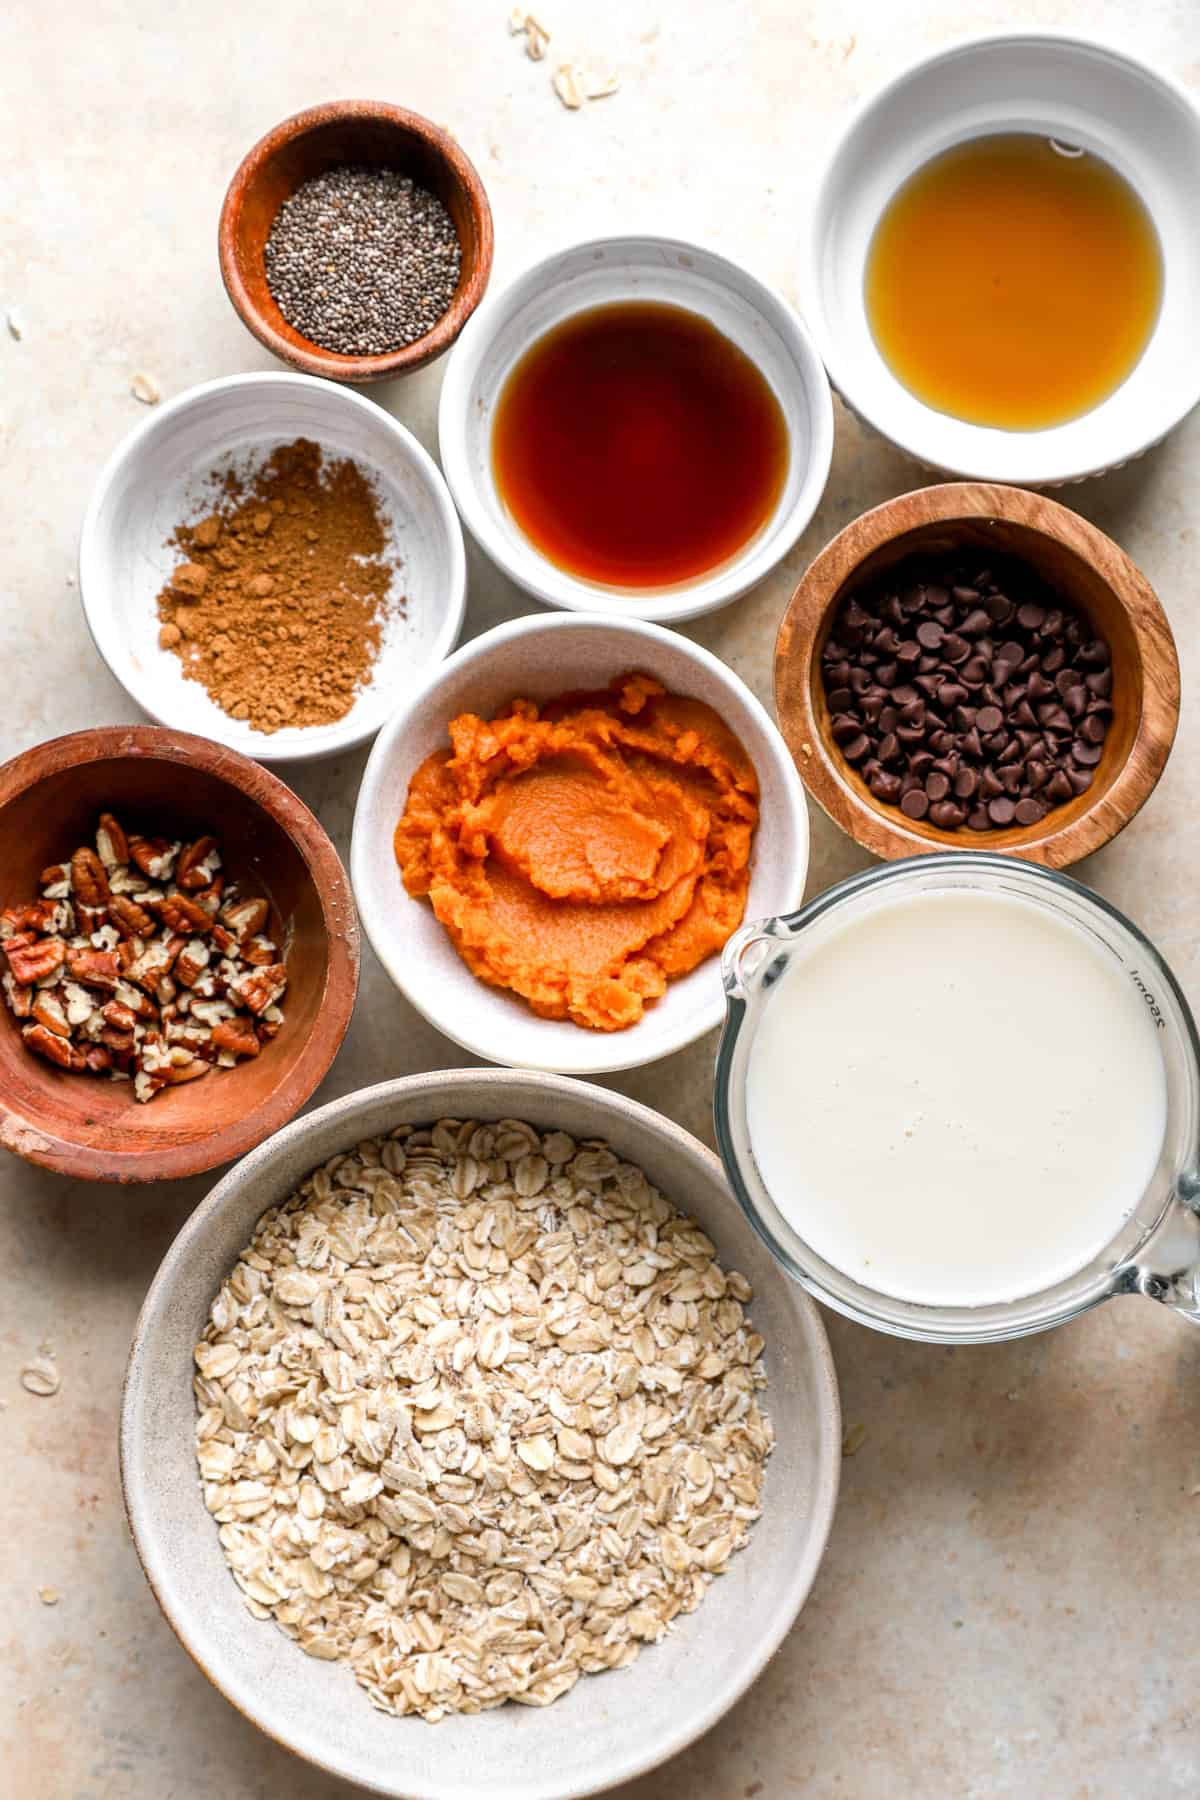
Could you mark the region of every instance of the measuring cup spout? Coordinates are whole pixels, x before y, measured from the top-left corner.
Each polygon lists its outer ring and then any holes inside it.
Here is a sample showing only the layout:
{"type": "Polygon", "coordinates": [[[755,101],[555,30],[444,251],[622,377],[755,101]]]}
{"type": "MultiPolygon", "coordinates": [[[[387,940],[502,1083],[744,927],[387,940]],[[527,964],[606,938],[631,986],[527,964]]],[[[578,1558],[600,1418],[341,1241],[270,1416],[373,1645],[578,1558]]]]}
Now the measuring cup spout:
{"type": "Polygon", "coordinates": [[[795,933],[786,918],[776,917],[745,924],[727,941],[722,954],[722,978],[727,997],[746,1002],[761,985],[766,967],[773,960],[772,952],[781,950],[795,933]]]}

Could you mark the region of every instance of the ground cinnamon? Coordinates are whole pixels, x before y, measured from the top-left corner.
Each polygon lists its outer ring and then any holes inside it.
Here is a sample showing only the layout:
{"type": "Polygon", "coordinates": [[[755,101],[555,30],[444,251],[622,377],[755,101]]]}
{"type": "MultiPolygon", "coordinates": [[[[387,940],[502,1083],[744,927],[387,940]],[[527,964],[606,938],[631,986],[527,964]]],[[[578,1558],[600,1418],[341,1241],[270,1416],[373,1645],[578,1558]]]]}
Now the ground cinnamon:
{"type": "Polygon", "coordinates": [[[179,656],[186,678],[199,681],[223,711],[267,734],[285,727],[324,725],[344,717],[370,676],[390,604],[395,563],[387,555],[387,532],[371,481],[352,460],[326,460],[316,442],[300,439],[276,449],[256,471],[222,476],[220,501],[202,518],[178,525],[170,540],[182,556],[158,599],[161,646],[179,656]]]}

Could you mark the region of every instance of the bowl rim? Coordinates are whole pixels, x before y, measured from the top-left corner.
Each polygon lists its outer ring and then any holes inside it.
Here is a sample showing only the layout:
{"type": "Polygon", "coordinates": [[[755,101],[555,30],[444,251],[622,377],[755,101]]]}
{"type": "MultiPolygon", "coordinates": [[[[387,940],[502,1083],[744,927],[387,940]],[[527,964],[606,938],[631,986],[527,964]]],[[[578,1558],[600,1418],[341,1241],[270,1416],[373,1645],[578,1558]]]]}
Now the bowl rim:
{"type": "MultiPolygon", "coordinates": [[[[111,488],[123,470],[145,456],[156,434],[201,402],[217,395],[265,384],[269,389],[301,388],[320,391],[325,405],[358,409],[393,439],[397,463],[411,471],[434,505],[446,533],[450,553],[444,580],[444,612],[433,638],[429,667],[436,668],[454,647],[462,628],[467,600],[466,554],[461,524],[448,487],[436,463],[411,431],[387,410],[357,392],[311,375],[289,370],[263,370],[218,377],[193,385],[154,408],[119,440],[95,477],[81,526],[77,555],[79,601],[95,648],[112,675],[141,711],[163,728],[174,731],[151,671],[140,675],[130,667],[111,601],[111,581],[104,572],[99,540],[101,514],[111,488]]],[[[323,760],[371,741],[382,725],[349,726],[346,720],[309,728],[320,741],[280,751],[269,736],[251,752],[226,737],[223,717],[214,720],[206,739],[261,764],[293,765],[323,760]]]]}
{"type": "MultiPolygon", "coordinates": [[[[355,806],[350,853],[350,873],[363,930],[391,982],[428,1023],[466,1051],[496,1064],[510,1062],[511,1052],[477,1035],[460,1021],[467,1010],[447,1009],[447,1017],[433,1014],[410,989],[406,975],[408,959],[389,925],[389,911],[370,879],[367,814],[373,808],[414,716],[427,712],[445,681],[475,663],[485,662],[492,651],[515,640],[548,632],[571,631],[583,634],[627,631],[644,641],[671,649],[705,670],[747,711],[773,754],[782,783],[793,842],[791,865],[796,892],[803,894],[812,848],[803,786],[781,732],[761,702],[731,666],[683,635],[651,621],[561,611],[526,615],[499,624],[459,648],[431,673],[430,679],[397,710],[381,729],[364,770],[355,806]]],[[[718,980],[710,1003],[645,1054],[617,1047],[632,1040],[642,1024],[654,1024],[653,1011],[625,1031],[602,1033],[580,1030],[581,1046],[592,1045],[593,1055],[567,1068],[539,1065],[539,1072],[586,1079],[650,1065],[682,1050],[719,1025],[724,1015],[724,995],[718,980]]],[[[463,963],[463,975],[476,981],[463,963]]]]}
{"type": "Polygon", "coordinates": [[[1156,680],[1144,680],[1141,712],[1127,758],[1112,783],[1073,822],[1046,830],[1045,819],[993,849],[1060,869],[1103,847],[1128,824],[1152,793],[1170,753],[1179,720],[1181,692],[1178,656],[1169,621],[1154,589],[1126,552],[1095,525],[1054,499],[1020,487],[974,482],[947,482],[892,497],[849,522],[815,557],[798,583],[779,624],[774,656],[774,689],[781,730],[807,789],[828,817],[860,845],[886,861],[939,852],[967,853],[988,848],[981,843],[957,844],[949,832],[936,839],[914,830],[898,811],[865,799],[843,774],[843,766],[819,726],[811,701],[815,653],[821,627],[839,592],[870,554],[921,525],[970,519],[1011,521],[1053,539],[1103,574],[1128,618],[1143,672],[1156,670],[1156,680]]]}
{"type": "MultiPolygon", "coordinates": [[[[832,386],[851,413],[921,466],[952,479],[1040,487],[1072,484],[1124,466],[1164,440],[1200,402],[1200,361],[1191,387],[1171,388],[1176,400],[1165,396],[1162,417],[1119,458],[1097,465],[1046,466],[1015,475],[1012,467],[989,467],[986,454],[970,466],[946,465],[912,431],[894,429],[883,408],[873,402],[871,388],[860,382],[855,358],[842,350],[840,334],[821,300],[823,247],[817,229],[829,184],[850,143],[872,115],[889,102],[916,76],[982,51],[1017,45],[1082,52],[1107,57],[1169,94],[1191,119],[1200,148],[1200,102],[1171,75],[1108,36],[1066,29],[1029,27],[1018,30],[989,30],[961,35],[906,62],[870,92],[857,99],[830,142],[802,214],[798,282],[802,312],[826,368],[832,386]]],[[[918,400],[923,417],[935,420],[947,416],[918,400]]],[[[1036,434],[1043,439],[1079,422],[1078,418],[1036,434]]],[[[1018,453],[1024,433],[1009,433],[1018,453]]]]}
{"type": "Polygon", "coordinates": [[[438,406],[439,455],[446,479],[467,531],[486,554],[519,588],[547,606],[583,614],[605,614],[612,618],[678,624],[713,612],[735,601],[772,572],[795,545],[817,510],[828,482],[835,437],[832,395],[825,364],[806,321],[782,294],[740,261],[706,240],[646,231],[603,235],[567,242],[527,265],[488,299],[465,329],[447,366],[438,406]],[[576,592],[577,580],[551,562],[530,542],[527,561],[514,554],[505,534],[494,526],[479,499],[480,485],[465,453],[465,421],[472,405],[470,391],[478,368],[519,292],[536,283],[557,285],[560,265],[584,252],[612,253],[658,249],[674,256],[701,257],[726,281],[730,272],[750,289],[755,310],[774,325],[785,342],[811,409],[813,430],[807,444],[798,447],[794,432],[787,432],[793,456],[804,452],[803,475],[798,495],[773,536],[688,583],[658,590],[606,588],[598,583],[576,592]]]}
{"type": "Polygon", "coordinates": [[[360,967],[359,928],[350,883],[331,840],[305,803],[277,777],[237,751],[192,734],[142,724],[90,728],[45,741],[0,766],[0,809],[50,776],[102,762],[139,759],[188,765],[230,786],[271,817],[296,848],[310,876],[320,905],[327,944],[327,966],[318,1024],[301,1049],[291,1072],[262,1104],[225,1127],[193,1141],[130,1154],[127,1167],[114,1167],[115,1152],[78,1145],[28,1124],[0,1094],[0,1145],[34,1164],[70,1177],[122,1185],[175,1179],[203,1173],[250,1150],[287,1123],[305,1105],[333,1063],[347,1031],[356,1001],[360,967]]]}
{"type": "MultiPolygon", "coordinates": [[[[159,1264],[142,1303],[132,1335],[121,1392],[117,1447],[122,1500],[136,1556],[160,1611],[177,1640],[211,1685],[247,1720],[290,1753],[332,1775],[358,1782],[368,1791],[396,1800],[401,1789],[350,1775],[334,1762],[312,1756],[276,1735],[254,1709],[247,1709],[229,1692],[186,1622],[174,1616],[152,1569],[158,1558],[140,1536],[141,1502],[130,1473],[135,1454],[134,1410],[150,1376],[149,1340],[157,1315],[169,1305],[174,1276],[230,1194],[254,1180],[279,1152],[320,1133],[335,1116],[342,1119],[350,1136],[354,1120],[386,1097],[406,1107],[429,1096],[431,1112],[436,1109],[438,1093],[453,1083],[479,1083],[481,1109],[486,1109],[489,1089],[509,1089],[515,1081],[526,1089],[530,1117],[547,1094],[601,1105],[618,1120],[632,1120],[659,1134],[685,1160],[702,1163],[730,1197],[729,1217],[736,1230],[749,1227],[729,1192],[728,1178],[717,1155],[681,1126],[649,1106],[613,1090],[565,1075],[503,1068],[451,1068],[394,1078],[348,1093],[290,1122],[228,1170],[184,1221],[159,1264]]],[[[582,1800],[661,1766],[707,1732],[752,1687],[793,1627],[809,1595],[828,1546],[840,1487],[841,1402],[835,1364],[820,1310],[805,1289],[772,1264],[793,1310],[796,1329],[789,1348],[802,1344],[812,1363],[826,1455],[813,1461],[813,1527],[803,1551],[780,1581],[788,1597],[770,1634],[748,1650],[743,1670],[723,1688],[712,1693],[696,1718],[681,1730],[674,1726],[656,1751],[633,1759],[585,1788],[554,1787],[552,1774],[539,1780],[530,1800],[582,1800]]],[[[405,1800],[442,1800],[442,1790],[405,1778],[405,1800]]],[[[472,1791],[472,1800],[487,1800],[486,1776],[472,1791]]]]}
{"type": "Polygon", "coordinates": [[[494,225],[486,189],[474,164],[450,133],[423,115],[384,101],[348,99],[320,103],[289,115],[261,136],[239,162],[226,191],[218,223],[218,259],[226,294],[244,325],[264,347],[296,370],[340,382],[365,383],[404,376],[430,363],[451,347],[481,300],[490,280],[494,250],[494,225]],[[446,164],[468,201],[477,242],[475,266],[431,331],[397,350],[362,357],[329,351],[305,339],[303,348],[283,336],[254,303],[242,277],[237,249],[244,195],[281,148],[298,138],[330,125],[358,120],[384,123],[417,137],[446,164]]]}

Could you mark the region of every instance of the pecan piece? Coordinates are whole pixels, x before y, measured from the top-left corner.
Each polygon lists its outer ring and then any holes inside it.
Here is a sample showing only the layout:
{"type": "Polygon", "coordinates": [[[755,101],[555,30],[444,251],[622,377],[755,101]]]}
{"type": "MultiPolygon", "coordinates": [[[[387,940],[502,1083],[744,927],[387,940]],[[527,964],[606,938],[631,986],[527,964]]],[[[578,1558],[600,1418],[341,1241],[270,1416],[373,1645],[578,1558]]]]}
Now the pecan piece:
{"type": "Polygon", "coordinates": [[[22,1035],[27,1046],[30,1050],[60,1067],[76,1072],[82,1071],[86,1066],[84,1054],[65,1039],[40,1024],[31,1024],[24,1027],[22,1035]]]}
{"type": "Polygon", "coordinates": [[[129,861],[129,843],[123,828],[111,813],[105,812],[100,815],[96,837],[97,852],[106,869],[110,870],[129,861]]]}
{"type": "Polygon", "coordinates": [[[281,998],[287,986],[287,968],[282,962],[251,970],[231,984],[232,990],[249,1011],[256,1015],[261,1015],[281,998]]]}
{"type": "Polygon", "coordinates": [[[187,987],[191,987],[210,963],[211,953],[207,945],[198,939],[192,939],[187,943],[176,961],[174,973],[181,984],[187,987]]]}
{"type": "Polygon", "coordinates": [[[212,1042],[219,1051],[227,1051],[236,1056],[248,1058],[258,1056],[260,1049],[260,1044],[253,1025],[250,1021],[236,1018],[219,1022],[212,1030],[212,1042]]]}
{"type": "Polygon", "coordinates": [[[110,897],[110,887],[107,873],[96,852],[85,846],[77,849],[71,860],[71,876],[73,891],[77,901],[83,908],[105,909],[110,897]]]}
{"type": "Polygon", "coordinates": [[[166,1085],[180,1085],[209,1074],[212,1064],[196,1057],[189,1057],[188,1061],[177,1063],[173,1061],[164,1072],[166,1085]]]}
{"type": "Polygon", "coordinates": [[[102,1010],[102,1015],[107,1025],[123,1033],[132,1034],[137,1020],[137,1014],[120,1000],[115,999],[106,1003],[102,1010]]]}
{"type": "Polygon", "coordinates": [[[208,887],[195,893],[194,897],[197,903],[211,916],[216,914],[221,903],[225,887],[225,876],[218,872],[208,887]]]}
{"type": "Polygon", "coordinates": [[[3,976],[1,985],[8,1005],[16,1018],[21,1019],[27,1018],[31,1015],[34,990],[31,986],[18,984],[11,973],[6,971],[3,976]]]}
{"type": "Polygon", "coordinates": [[[214,924],[211,928],[212,941],[224,956],[234,952],[238,949],[237,941],[233,934],[220,924],[214,924]]]}
{"type": "Polygon", "coordinates": [[[220,918],[227,930],[232,932],[239,944],[243,944],[261,931],[267,920],[269,910],[268,903],[264,898],[254,897],[227,903],[221,911],[220,918]]]}
{"type": "Polygon", "coordinates": [[[0,936],[6,939],[15,934],[28,934],[41,928],[40,903],[31,903],[25,905],[10,907],[0,911],[0,936]]]}
{"type": "Polygon", "coordinates": [[[272,965],[278,958],[277,946],[269,939],[261,935],[257,935],[241,946],[241,955],[244,961],[254,966],[272,965]]]}
{"type": "Polygon", "coordinates": [[[179,888],[189,890],[202,890],[210,885],[210,876],[207,869],[197,865],[205,864],[218,846],[214,837],[206,835],[185,846],[179,856],[175,873],[175,881],[179,888]]]}
{"type": "Polygon", "coordinates": [[[176,846],[161,838],[148,839],[135,835],[128,842],[129,857],[143,873],[153,881],[165,880],[169,877],[176,853],[176,846]]]}
{"type": "Polygon", "coordinates": [[[67,950],[66,955],[67,969],[71,978],[83,985],[110,990],[115,989],[121,973],[116,953],[111,951],[100,951],[79,948],[67,950]]]}
{"type": "Polygon", "coordinates": [[[132,1031],[123,1031],[112,1025],[105,1025],[98,1034],[100,1042],[114,1052],[131,1055],[135,1048],[135,1039],[132,1031]]]}
{"type": "Polygon", "coordinates": [[[70,871],[67,865],[60,863],[43,868],[40,876],[39,885],[44,888],[61,886],[64,882],[69,883],[70,877],[70,871]]]}
{"type": "Polygon", "coordinates": [[[97,1074],[109,1070],[113,1065],[113,1058],[109,1049],[99,1044],[92,1044],[84,1053],[85,1066],[89,1071],[97,1074]]]}
{"type": "Polygon", "coordinates": [[[32,1004],[31,1010],[33,1019],[40,1025],[62,1038],[71,1038],[71,1028],[64,1008],[60,999],[50,990],[43,990],[38,992],[32,1004]]]}
{"type": "Polygon", "coordinates": [[[161,901],[153,903],[158,915],[171,930],[192,935],[206,935],[213,930],[212,920],[207,912],[189,897],[177,891],[172,891],[161,901]]]}
{"type": "Polygon", "coordinates": [[[154,918],[146,909],[128,897],[115,895],[109,899],[107,911],[109,919],[124,938],[151,936],[155,928],[154,918]]]}
{"type": "Polygon", "coordinates": [[[60,939],[31,940],[27,934],[19,934],[8,939],[0,946],[7,958],[15,981],[22,985],[31,985],[45,980],[54,975],[62,966],[67,954],[66,947],[60,939]]]}

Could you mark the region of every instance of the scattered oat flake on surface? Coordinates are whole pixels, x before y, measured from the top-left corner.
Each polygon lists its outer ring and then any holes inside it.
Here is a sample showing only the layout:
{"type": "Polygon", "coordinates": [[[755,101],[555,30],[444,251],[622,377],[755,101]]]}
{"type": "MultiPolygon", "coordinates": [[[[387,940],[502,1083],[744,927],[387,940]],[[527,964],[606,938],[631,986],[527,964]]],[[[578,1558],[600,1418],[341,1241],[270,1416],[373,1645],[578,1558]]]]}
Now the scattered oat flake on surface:
{"type": "Polygon", "coordinates": [[[6,323],[9,334],[15,341],[21,341],[24,335],[24,321],[22,315],[16,307],[8,309],[6,316],[6,323]]]}
{"type": "Polygon", "coordinates": [[[20,1373],[21,1384],[27,1392],[38,1397],[52,1397],[60,1388],[60,1377],[57,1367],[49,1358],[42,1357],[31,1361],[23,1366],[20,1373]]]}
{"type": "Polygon", "coordinates": [[[526,31],[527,15],[523,8],[517,7],[510,12],[508,23],[508,28],[510,35],[519,35],[526,31]]]}
{"type": "Polygon", "coordinates": [[[564,106],[570,110],[577,110],[584,105],[587,97],[581,84],[577,70],[571,64],[562,64],[556,70],[553,77],[554,89],[564,106]]]}
{"type": "Polygon", "coordinates": [[[619,91],[619,79],[615,71],[603,66],[590,66],[583,71],[583,86],[585,95],[588,100],[597,100],[611,95],[619,91]]]}
{"type": "Polygon", "coordinates": [[[156,405],[161,397],[160,389],[154,378],[145,372],[138,372],[133,376],[130,386],[131,395],[145,405],[156,405]]]}
{"type": "Polygon", "coordinates": [[[531,15],[527,15],[524,22],[526,41],[526,53],[531,60],[538,61],[542,60],[550,40],[550,33],[531,15]]]}
{"type": "Polygon", "coordinates": [[[37,1589],[39,1599],[44,1606],[53,1606],[58,1604],[61,1597],[59,1590],[51,1586],[42,1586],[37,1589]]]}
{"type": "Polygon", "coordinates": [[[845,1431],[842,1443],[842,1453],[844,1457],[850,1457],[856,1454],[861,1448],[867,1435],[865,1424],[861,1421],[853,1424],[845,1431]]]}

